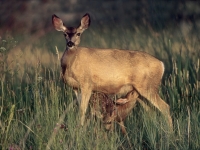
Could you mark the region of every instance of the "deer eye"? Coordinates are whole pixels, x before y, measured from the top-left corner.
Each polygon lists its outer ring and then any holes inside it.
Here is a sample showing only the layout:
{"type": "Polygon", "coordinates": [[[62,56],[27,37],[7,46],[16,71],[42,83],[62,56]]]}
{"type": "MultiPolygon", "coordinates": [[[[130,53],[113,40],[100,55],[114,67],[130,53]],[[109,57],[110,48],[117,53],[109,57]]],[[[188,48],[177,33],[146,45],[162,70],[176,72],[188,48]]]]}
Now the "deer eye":
{"type": "Polygon", "coordinates": [[[65,37],[69,35],[65,33],[64,34],[65,37]]]}
{"type": "Polygon", "coordinates": [[[75,35],[79,36],[82,34],[78,33],[75,35]]]}

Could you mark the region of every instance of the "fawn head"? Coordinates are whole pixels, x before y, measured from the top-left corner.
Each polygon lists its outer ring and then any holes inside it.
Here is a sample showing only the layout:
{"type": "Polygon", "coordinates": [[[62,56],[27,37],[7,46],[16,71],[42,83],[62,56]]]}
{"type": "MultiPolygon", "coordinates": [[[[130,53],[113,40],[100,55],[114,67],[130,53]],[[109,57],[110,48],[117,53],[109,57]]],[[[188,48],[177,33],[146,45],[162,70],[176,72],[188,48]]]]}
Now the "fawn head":
{"type": "Polygon", "coordinates": [[[80,38],[82,33],[83,33],[83,31],[89,27],[90,23],[90,15],[87,13],[82,17],[80,25],[76,28],[72,27],[67,27],[64,25],[62,20],[54,14],[53,16],[52,14],[52,22],[54,26],[57,31],[62,31],[64,34],[66,41],[68,50],[69,49],[71,49],[78,46],[80,42],[80,38]]]}

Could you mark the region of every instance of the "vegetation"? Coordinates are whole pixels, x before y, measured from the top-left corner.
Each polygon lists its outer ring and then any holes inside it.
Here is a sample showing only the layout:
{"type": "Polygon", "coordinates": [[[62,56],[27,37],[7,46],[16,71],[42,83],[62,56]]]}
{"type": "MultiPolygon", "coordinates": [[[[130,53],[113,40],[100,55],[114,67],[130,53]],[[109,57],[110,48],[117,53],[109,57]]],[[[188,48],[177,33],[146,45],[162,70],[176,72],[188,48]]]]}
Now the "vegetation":
{"type": "Polygon", "coordinates": [[[121,134],[120,128],[116,124],[115,131],[107,133],[104,129],[100,119],[95,120],[90,115],[90,110],[87,114],[86,123],[82,128],[79,124],[78,106],[74,102],[74,96],[71,88],[63,83],[60,74],[60,58],[65,44],[64,37],[61,41],[62,35],[53,30],[44,37],[31,44],[23,45],[16,41],[21,40],[21,37],[15,36],[14,38],[6,35],[1,37],[0,46],[0,123],[0,149],[27,149],[31,150],[46,149],[67,149],[71,150],[84,149],[108,149],[130,149],[129,139],[133,150],[134,149],[200,149],[200,86],[200,45],[197,29],[191,30],[185,34],[186,29],[176,27],[168,29],[166,28],[157,32],[144,27],[140,28],[132,26],[126,30],[118,25],[114,28],[106,25],[99,27],[98,25],[95,27],[91,26],[82,36],[81,45],[89,47],[129,49],[136,49],[148,52],[164,62],[166,69],[160,90],[160,94],[165,101],[170,105],[174,128],[172,133],[168,132],[165,121],[158,111],[145,112],[139,104],[135,107],[130,115],[125,122],[128,133],[128,137],[121,134]]]}

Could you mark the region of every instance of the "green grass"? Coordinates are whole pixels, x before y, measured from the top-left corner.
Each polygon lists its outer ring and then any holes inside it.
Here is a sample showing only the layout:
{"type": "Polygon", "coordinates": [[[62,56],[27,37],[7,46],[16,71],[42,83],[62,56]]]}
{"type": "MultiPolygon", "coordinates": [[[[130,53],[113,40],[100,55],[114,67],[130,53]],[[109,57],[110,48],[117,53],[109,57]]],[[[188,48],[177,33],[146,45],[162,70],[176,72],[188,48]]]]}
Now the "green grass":
{"type": "MultiPolygon", "coordinates": [[[[0,149],[8,149],[12,147],[19,147],[22,149],[32,149],[36,150],[43,149],[67,149],[71,150],[84,149],[91,150],[95,149],[99,150],[104,149],[108,150],[115,149],[130,149],[127,137],[122,135],[119,127],[116,123],[115,131],[107,133],[104,129],[100,120],[93,120],[87,112],[86,123],[82,128],[79,124],[78,108],[73,102],[74,96],[71,88],[64,84],[60,77],[60,70],[59,60],[55,59],[57,61],[47,60],[49,62],[44,64],[38,60],[33,63],[20,63],[23,71],[16,67],[10,69],[10,64],[6,62],[8,55],[12,55],[12,50],[14,46],[12,39],[5,39],[6,41],[0,43],[1,50],[1,64],[0,101],[0,149]]],[[[166,67],[166,71],[163,79],[160,94],[165,101],[170,105],[171,113],[173,119],[174,129],[173,133],[168,132],[165,121],[158,111],[145,112],[139,104],[134,108],[132,112],[125,122],[127,129],[129,138],[133,149],[200,149],[200,139],[200,92],[199,49],[198,35],[192,34],[187,37],[183,37],[180,31],[174,34],[174,31],[163,31],[155,34],[149,31],[140,29],[125,29],[119,28],[111,30],[103,29],[94,30],[91,28],[83,34],[81,45],[89,47],[135,49],[143,50],[164,61],[166,67]]],[[[55,46],[61,51],[64,49],[64,39],[61,43],[62,34],[49,33],[48,36],[39,42],[31,46],[31,50],[42,49],[49,49],[41,54],[47,53],[57,58],[55,46]]],[[[21,57],[31,57],[31,54],[25,54],[21,57]]],[[[16,63],[14,59],[11,63],[16,63]]],[[[25,52],[27,48],[22,49],[25,52]]]]}

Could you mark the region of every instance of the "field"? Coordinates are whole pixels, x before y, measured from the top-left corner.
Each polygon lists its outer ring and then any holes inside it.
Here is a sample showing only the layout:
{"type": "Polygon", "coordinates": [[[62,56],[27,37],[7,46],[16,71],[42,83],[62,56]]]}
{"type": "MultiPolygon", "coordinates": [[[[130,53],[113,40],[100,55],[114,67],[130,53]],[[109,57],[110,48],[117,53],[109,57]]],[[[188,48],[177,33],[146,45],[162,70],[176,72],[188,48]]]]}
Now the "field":
{"type": "Polygon", "coordinates": [[[32,43],[21,44],[27,37],[7,34],[1,37],[0,46],[0,80],[0,149],[18,150],[21,149],[36,150],[49,149],[56,150],[60,149],[75,150],[79,149],[96,150],[130,149],[129,137],[132,149],[163,149],[178,149],[182,150],[187,149],[200,149],[200,48],[198,30],[196,29],[187,32],[187,29],[183,29],[178,26],[160,31],[154,32],[148,28],[137,28],[133,26],[130,28],[123,28],[119,25],[114,28],[105,25],[102,27],[92,27],[86,30],[82,37],[81,46],[104,48],[113,48],[137,50],[148,52],[164,62],[166,69],[160,90],[160,95],[170,106],[174,129],[172,133],[168,132],[164,119],[156,109],[152,108],[152,111],[147,113],[139,104],[135,107],[125,122],[128,133],[127,137],[121,134],[119,126],[116,123],[114,132],[106,132],[100,120],[91,119],[89,108],[87,114],[86,123],[82,128],[79,124],[78,106],[74,103],[75,97],[71,88],[64,84],[61,79],[60,58],[65,48],[65,41],[61,33],[57,33],[54,29],[41,38],[36,40],[32,43]]]}

